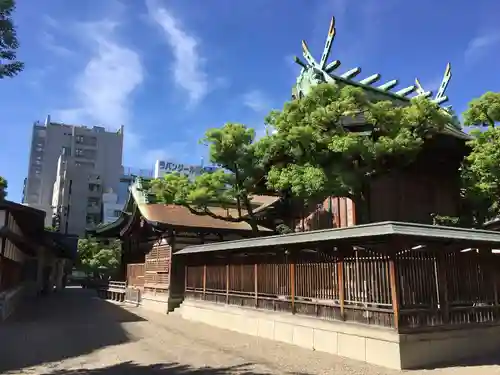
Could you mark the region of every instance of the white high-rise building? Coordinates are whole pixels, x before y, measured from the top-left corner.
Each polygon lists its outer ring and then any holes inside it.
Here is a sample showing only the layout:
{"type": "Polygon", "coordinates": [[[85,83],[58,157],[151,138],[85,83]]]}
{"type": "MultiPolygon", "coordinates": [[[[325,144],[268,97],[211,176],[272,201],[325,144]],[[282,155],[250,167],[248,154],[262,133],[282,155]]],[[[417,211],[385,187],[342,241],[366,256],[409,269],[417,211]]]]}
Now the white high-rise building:
{"type": "Polygon", "coordinates": [[[49,115],[44,123],[37,122],[33,126],[28,172],[23,195],[23,204],[44,210],[47,214],[46,225],[51,225],[53,214],[59,215],[60,224],[64,223],[60,231],[80,235],[84,233],[86,226],[101,222],[102,193],[111,189],[116,192],[119,187],[120,178],[123,173],[122,162],[123,138],[123,126],[117,131],[108,131],[104,128],[97,126],[91,127],[71,125],[52,122],[49,115]]]}

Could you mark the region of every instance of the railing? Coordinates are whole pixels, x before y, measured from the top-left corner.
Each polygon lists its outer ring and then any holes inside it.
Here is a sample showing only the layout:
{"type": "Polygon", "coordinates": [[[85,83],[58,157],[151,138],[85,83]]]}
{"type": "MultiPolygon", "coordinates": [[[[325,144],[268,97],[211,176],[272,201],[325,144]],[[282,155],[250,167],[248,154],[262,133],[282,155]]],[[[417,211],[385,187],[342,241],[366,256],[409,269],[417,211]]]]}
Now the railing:
{"type": "Polygon", "coordinates": [[[491,254],[447,252],[445,247],[426,250],[405,250],[391,256],[362,251],[356,251],[345,258],[332,256],[328,259],[314,259],[303,254],[294,258],[284,256],[281,260],[272,255],[263,255],[260,259],[246,255],[238,259],[233,257],[230,262],[221,258],[219,264],[191,265],[186,267],[185,283],[186,297],[219,303],[299,314],[332,320],[349,321],[394,328],[402,332],[411,332],[441,329],[458,329],[479,325],[500,324],[500,303],[498,293],[500,278],[497,274],[500,267],[500,259],[491,254]]]}
{"type": "Polygon", "coordinates": [[[121,290],[125,290],[127,286],[127,284],[126,282],[116,281],[109,281],[108,285],[108,289],[121,290]]]}
{"type": "Polygon", "coordinates": [[[128,288],[127,282],[119,281],[110,281],[105,284],[100,286],[97,291],[99,296],[102,298],[116,301],[121,302],[126,302],[133,303],[138,305],[141,300],[141,291],[136,288],[128,288]]]}
{"type": "Polygon", "coordinates": [[[213,302],[277,311],[283,311],[331,320],[353,321],[387,327],[395,327],[392,299],[389,257],[365,255],[364,257],[333,258],[322,261],[311,259],[297,259],[293,262],[279,262],[268,264],[237,264],[190,266],[186,267],[185,289],[187,298],[200,299],[213,302]]]}

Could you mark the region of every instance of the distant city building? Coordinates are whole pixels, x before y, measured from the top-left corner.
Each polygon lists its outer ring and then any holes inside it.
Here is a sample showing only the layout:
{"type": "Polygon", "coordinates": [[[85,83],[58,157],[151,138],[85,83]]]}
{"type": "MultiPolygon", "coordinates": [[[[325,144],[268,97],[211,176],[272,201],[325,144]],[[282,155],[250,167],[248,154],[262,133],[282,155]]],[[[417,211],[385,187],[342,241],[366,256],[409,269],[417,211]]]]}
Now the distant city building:
{"type": "Polygon", "coordinates": [[[109,223],[118,219],[126,203],[129,193],[128,187],[133,183],[136,177],[152,178],[153,174],[153,170],[139,169],[127,168],[123,168],[125,173],[121,176],[117,191],[110,190],[102,195],[102,223],[109,223]]]}
{"type": "Polygon", "coordinates": [[[165,175],[171,173],[178,173],[186,175],[190,178],[194,179],[195,177],[207,172],[212,172],[218,169],[214,166],[192,165],[180,163],[176,163],[171,161],[165,161],[157,160],[155,164],[154,171],[154,178],[161,178],[165,175]]]}
{"type": "Polygon", "coordinates": [[[55,218],[62,232],[79,235],[84,234],[86,227],[101,222],[102,193],[110,190],[119,191],[120,178],[123,173],[122,162],[123,140],[123,126],[117,131],[108,131],[104,128],[96,126],[92,127],[71,125],[52,122],[49,115],[44,123],[36,122],[33,126],[33,131],[29,161],[28,175],[23,196],[23,204],[44,210],[47,214],[46,219],[46,226],[52,225],[52,217],[55,218]]]}

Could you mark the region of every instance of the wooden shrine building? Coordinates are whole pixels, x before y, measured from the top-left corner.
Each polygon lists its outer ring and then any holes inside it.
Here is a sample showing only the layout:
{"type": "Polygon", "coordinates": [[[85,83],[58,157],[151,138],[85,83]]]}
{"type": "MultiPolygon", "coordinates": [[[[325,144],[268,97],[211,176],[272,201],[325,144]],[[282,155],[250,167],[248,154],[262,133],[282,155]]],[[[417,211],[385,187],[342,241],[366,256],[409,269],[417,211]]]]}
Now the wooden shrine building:
{"type": "MultiPolygon", "coordinates": [[[[142,180],[138,179],[130,188],[129,198],[121,215],[116,221],[90,230],[87,234],[102,238],[120,238],[122,242],[121,279],[126,280],[130,295],[142,304],[167,312],[179,304],[183,296],[184,267],[172,259],[172,255],[189,245],[235,240],[255,236],[250,225],[245,222],[231,222],[193,214],[186,207],[154,203],[142,180]]],[[[256,198],[255,210],[261,210],[272,206],[279,198],[263,196],[256,198]]],[[[259,235],[268,235],[274,232],[259,225],[259,235]]],[[[218,214],[224,214],[223,210],[219,209],[218,214]]]]}
{"type": "Polygon", "coordinates": [[[398,222],[381,222],[344,228],[321,230],[185,247],[174,255],[185,265],[185,298],[177,312],[184,318],[243,333],[279,341],[396,369],[418,368],[449,363],[497,352],[500,348],[500,301],[498,293],[500,286],[500,258],[492,250],[500,247],[500,232],[398,222]]]}
{"type": "MultiPolygon", "coordinates": [[[[448,216],[459,216],[460,208],[460,177],[459,168],[464,156],[468,153],[466,142],[472,138],[462,131],[458,120],[453,114],[450,107],[442,107],[443,113],[449,115],[450,121],[441,134],[426,140],[422,150],[413,163],[404,168],[397,168],[382,175],[374,177],[365,188],[364,194],[368,205],[365,215],[361,215],[350,199],[335,197],[329,198],[315,206],[307,207],[301,219],[297,219],[298,214],[291,218],[289,226],[299,231],[331,228],[391,220],[429,224],[433,224],[433,215],[448,216]]],[[[432,92],[425,90],[417,79],[413,85],[395,89],[400,82],[396,79],[381,83],[381,75],[377,73],[359,80],[354,79],[362,72],[360,67],[346,69],[344,73],[337,72],[342,65],[340,60],[328,61],[336,33],[335,21],[333,17],[319,62],[314,58],[304,41],[302,45],[303,59],[295,58],[296,62],[302,69],[292,90],[292,99],[307,96],[313,86],[323,82],[340,86],[351,86],[363,89],[371,100],[388,100],[399,106],[407,106],[413,97],[425,97],[439,105],[448,101],[446,90],[452,76],[450,63],[447,66],[440,86],[434,98],[432,92]]],[[[361,114],[353,118],[344,118],[341,123],[347,132],[362,133],[369,136],[372,129],[361,114]]]]}

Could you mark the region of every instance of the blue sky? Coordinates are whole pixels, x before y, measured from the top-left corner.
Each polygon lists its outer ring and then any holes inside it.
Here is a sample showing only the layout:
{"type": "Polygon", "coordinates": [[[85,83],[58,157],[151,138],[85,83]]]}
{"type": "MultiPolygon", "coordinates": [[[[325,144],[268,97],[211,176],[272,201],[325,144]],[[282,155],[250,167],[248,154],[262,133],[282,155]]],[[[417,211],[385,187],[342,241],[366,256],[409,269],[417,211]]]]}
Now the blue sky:
{"type": "Polygon", "coordinates": [[[125,124],[124,166],[151,167],[156,158],[196,164],[207,150],[196,143],[207,128],[220,126],[226,122],[242,122],[262,132],[263,119],[268,110],[279,107],[290,98],[291,88],[299,71],[291,56],[301,54],[300,39],[306,39],[313,54],[319,60],[331,15],[337,18],[337,33],[330,58],[342,60],[341,72],[357,66],[362,68],[361,78],[379,72],[385,80],[399,78],[401,87],[409,86],[417,76],[426,90],[435,90],[439,84],[447,62],[452,63],[453,77],[447,92],[455,109],[461,113],[469,100],[489,90],[500,91],[500,26],[498,22],[500,3],[495,1],[451,1],[345,0],[263,0],[241,1],[214,0],[89,0],[84,1],[40,0],[19,2],[15,18],[21,43],[18,57],[26,63],[26,70],[15,79],[5,79],[0,82],[0,122],[4,139],[0,151],[0,172],[9,182],[9,198],[16,201],[21,199],[23,180],[27,172],[32,123],[50,114],[53,120],[86,125],[101,125],[115,129],[125,124]]]}

